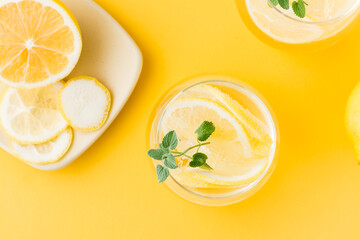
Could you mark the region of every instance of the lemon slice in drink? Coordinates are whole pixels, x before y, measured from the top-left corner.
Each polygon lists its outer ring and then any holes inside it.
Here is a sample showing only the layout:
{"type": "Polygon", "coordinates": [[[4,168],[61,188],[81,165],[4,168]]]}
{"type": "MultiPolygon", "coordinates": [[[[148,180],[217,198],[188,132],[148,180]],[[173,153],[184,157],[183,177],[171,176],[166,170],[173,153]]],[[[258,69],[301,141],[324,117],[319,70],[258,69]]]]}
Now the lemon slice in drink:
{"type": "MultiPolygon", "coordinates": [[[[300,19],[294,14],[292,9],[286,10],[280,9],[283,13],[295,19],[299,19],[299,21],[292,20],[286,16],[281,15],[274,9],[270,7],[266,2],[246,0],[246,4],[249,11],[248,11],[251,18],[254,22],[257,27],[267,35],[275,40],[291,44],[298,44],[305,43],[318,40],[323,36],[324,32],[323,27],[313,24],[305,24],[301,21],[304,19],[300,19]]],[[[305,18],[304,20],[309,20],[305,18]]]]}
{"type": "Polygon", "coordinates": [[[61,80],[51,85],[42,88],[34,89],[25,89],[5,88],[0,105],[0,120],[2,125],[9,136],[16,141],[23,144],[36,144],[45,142],[55,137],[67,127],[68,125],[58,109],[57,96],[59,91],[64,84],[61,80]]]}
{"type": "Polygon", "coordinates": [[[59,104],[62,114],[72,127],[79,130],[89,131],[99,129],[106,122],[111,106],[111,95],[108,89],[94,78],[85,76],[70,79],[61,90],[59,94],[59,104]]]}
{"type": "Polygon", "coordinates": [[[224,186],[223,185],[219,185],[213,184],[202,179],[201,180],[201,175],[199,175],[195,173],[184,171],[182,171],[181,174],[172,174],[172,175],[177,182],[181,183],[181,184],[190,188],[224,188],[224,186]]]}
{"type": "Polygon", "coordinates": [[[79,28],[75,19],[68,9],[59,1],[55,0],[8,0],[0,2],[0,82],[18,88],[33,88],[45,86],[61,79],[68,75],[74,68],[79,58],[82,46],[81,34],[79,28]]]}
{"type": "MultiPolygon", "coordinates": [[[[243,127],[237,120],[228,110],[212,100],[197,98],[189,98],[187,99],[182,99],[173,103],[164,115],[162,127],[164,133],[175,129],[178,136],[182,141],[178,146],[185,147],[180,144],[189,145],[193,144],[192,140],[194,140],[194,132],[197,128],[204,120],[211,121],[216,126],[216,130],[212,137],[212,142],[216,141],[218,145],[226,146],[229,150],[232,148],[237,149],[236,154],[239,154],[245,157],[251,157],[251,146],[247,135],[243,127]]],[[[218,154],[222,154],[226,149],[221,150],[223,151],[218,151],[218,154]]]]}
{"type": "Polygon", "coordinates": [[[63,132],[59,134],[59,136],[54,139],[44,143],[40,144],[34,144],[26,145],[20,144],[14,141],[10,141],[10,147],[13,154],[19,159],[31,164],[47,164],[56,162],[60,160],[66,153],[69,149],[71,145],[73,137],[72,129],[68,128],[63,132]]]}
{"type": "MultiPolygon", "coordinates": [[[[196,140],[194,140],[194,131],[204,120],[211,121],[215,125],[216,129],[212,136],[207,140],[212,143],[201,147],[201,151],[208,156],[207,163],[214,169],[209,171],[198,168],[192,168],[186,167],[173,171],[172,174],[177,181],[186,186],[193,187],[194,185],[204,186],[205,182],[210,184],[208,187],[212,187],[211,184],[220,186],[235,186],[250,183],[260,176],[267,166],[268,158],[258,158],[252,156],[252,149],[249,138],[240,121],[226,108],[213,100],[193,97],[195,98],[182,98],[172,103],[164,114],[161,127],[162,133],[164,134],[171,130],[175,130],[179,139],[178,150],[184,150],[191,146],[196,145],[196,140]],[[191,180],[196,179],[195,183],[191,180]],[[197,182],[202,184],[195,184],[197,182]]],[[[189,152],[190,155],[195,152],[189,152]]]]}
{"type": "MultiPolygon", "coordinates": [[[[232,173],[238,175],[230,176],[224,176],[213,173],[215,171],[205,171],[189,168],[180,172],[177,176],[177,173],[173,174],[175,179],[182,184],[188,187],[216,188],[223,187],[237,187],[241,185],[246,185],[251,183],[258,179],[263,172],[266,168],[268,162],[266,158],[261,159],[255,159],[247,160],[252,163],[241,164],[242,166],[241,173],[238,171],[232,173]]],[[[239,171],[239,166],[235,166],[239,171]]],[[[211,164],[209,160],[209,164],[211,164]]]]}
{"type": "Polygon", "coordinates": [[[240,121],[246,132],[249,137],[249,140],[252,147],[252,154],[256,157],[264,157],[268,155],[272,144],[272,139],[269,134],[268,130],[264,123],[255,116],[227,94],[223,92],[218,88],[207,84],[203,84],[193,87],[190,92],[183,94],[186,96],[201,96],[212,100],[219,103],[227,109],[240,121]]]}
{"type": "Polygon", "coordinates": [[[201,85],[194,88],[194,91],[198,90],[203,92],[201,93],[207,93],[209,97],[215,99],[213,100],[218,101],[223,105],[231,112],[235,115],[237,119],[241,122],[251,137],[255,138],[262,142],[267,142],[272,143],[272,140],[264,123],[254,116],[250,111],[246,109],[242,106],[236,101],[227,94],[223,92],[216,87],[209,85],[201,85]]]}

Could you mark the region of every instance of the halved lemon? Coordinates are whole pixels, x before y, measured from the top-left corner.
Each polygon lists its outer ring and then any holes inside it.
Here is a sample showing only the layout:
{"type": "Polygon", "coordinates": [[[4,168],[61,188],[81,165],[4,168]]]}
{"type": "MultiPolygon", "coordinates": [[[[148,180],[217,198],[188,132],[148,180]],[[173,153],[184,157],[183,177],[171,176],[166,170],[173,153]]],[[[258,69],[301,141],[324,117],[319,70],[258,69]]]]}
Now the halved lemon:
{"type": "Polygon", "coordinates": [[[68,128],[57,137],[54,139],[44,143],[40,144],[34,144],[26,145],[20,144],[14,141],[10,141],[10,147],[13,154],[15,156],[21,160],[31,164],[46,164],[53,163],[58,161],[66,154],[70,147],[72,142],[73,137],[73,133],[71,129],[72,128],[68,128]]]}
{"type": "Polygon", "coordinates": [[[64,78],[73,70],[79,58],[82,47],[82,43],[80,31],[76,20],[70,12],[60,1],[50,0],[5,0],[0,2],[0,82],[13,87],[20,88],[33,88],[45,86],[64,78]]]}
{"type": "Polygon", "coordinates": [[[64,84],[61,80],[51,85],[42,88],[34,89],[17,89],[9,87],[5,89],[2,98],[0,105],[0,120],[2,125],[9,136],[16,141],[23,144],[39,144],[50,140],[55,137],[67,127],[68,123],[63,117],[58,109],[57,97],[59,91],[64,84]]]}
{"type": "Polygon", "coordinates": [[[81,76],[69,80],[61,90],[59,93],[59,107],[64,117],[74,129],[89,131],[99,129],[106,121],[110,111],[111,103],[111,94],[107,88],[94,78],[85,76],[81,76]]]}

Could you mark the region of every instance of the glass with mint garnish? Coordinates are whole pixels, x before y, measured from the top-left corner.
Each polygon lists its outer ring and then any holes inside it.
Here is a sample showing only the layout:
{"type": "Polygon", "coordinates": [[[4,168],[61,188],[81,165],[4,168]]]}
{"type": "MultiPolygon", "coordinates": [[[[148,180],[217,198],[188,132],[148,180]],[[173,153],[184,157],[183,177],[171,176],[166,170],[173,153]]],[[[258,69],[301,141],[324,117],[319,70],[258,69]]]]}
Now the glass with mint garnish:
{"type": "Polygon", "coordinates": [[[360,0],[236,0],[242,17],[249,28],[262,40],[280,46],[279,43],[287,45],[312,45],[304,47],[313,47],[318,48],[328,46],[332,44],[343,37],[344,33],[348,32],[355,23],[358,18],[359,12],[360,0]]]}
{"type": "Polygon", "coordinates": [[[279,143],[279,136],[276,122],[272,112],[261,96],[245,84],[235,79],[217,76],[208,76],[191,80],[170,90],[155,109],[151,119],[150,144],[147,154],[152,160],[155,169],[154,180],[166,185],[179,195],[193,202],[205,205],[217,206],[226,205],[237,202],[255,193],[267,180],[275,166],[279,143]]]}

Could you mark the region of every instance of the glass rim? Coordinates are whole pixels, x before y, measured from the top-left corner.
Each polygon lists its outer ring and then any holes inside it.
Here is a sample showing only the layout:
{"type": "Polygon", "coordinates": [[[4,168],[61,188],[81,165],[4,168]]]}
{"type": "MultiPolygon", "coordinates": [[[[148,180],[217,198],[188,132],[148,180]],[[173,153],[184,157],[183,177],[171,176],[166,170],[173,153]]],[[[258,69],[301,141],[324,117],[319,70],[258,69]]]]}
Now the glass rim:
{"type": "MultiPolygon", "coordinates": [[[[163,106],[160,106],[161,110],[161,115],[158,121],[154,127],[156,128],[155,133],[156,131],[156,144],[159,144],[161,142],[160,135],[160,131],[161,123],[166,111],[173,101],[174,101],[182,94],[186,91],[198,85],[205,84],[214,84],[218,83],[229,84],[244,90],[246,93],[250,94],[249,98],[258,105],[260,105],[261,110],[270,126],[273,133],[273,140],[274,142],[272,148],[271,156],[269,156],[269,162],[266,168],[262,174],[255,180],[246,186],[238,189],[234,188],[234,190],[228,193],[220,194],[207,194],[198,192],[188,188],[177,181],[170,172],[170,177],[173,182],[182,189],[189,193],[198,197],[203,198],[217,200],[232,198],[240,196],[245,193],[249,192],[256,187],[259,186],[259,189],[266,181],[268,176],[270,176],[276,164],[276,159],[278,148],[279,135],[275,117],[272,113],[270,106],[268,105],[266,101],[264,102],[263,96],[250,86],[243,82],[238,83],[230,80],[215,80],[217,76],[209,76],[208,80],[198,80],[199,78],[192,79],[173,88],[178,90],[175,95],[170,97],[169,101],[163,103],[163,106]],[[181,87],[181,89],[176,89],[181,87]],[[186,86],[184,85],[189,84],[186,86]]],[[[171,94],[169,93],[165,98],[171,94]]]]}
{"type": "Polygon", "coordinates": [[[343,14],[339,16],[332,18],[328,20],[320,21],[312,21],[304,20],[300,18],[295,18],[291,16],[284,12],[284,10],[278,6],[276,6],[269,0],[267,0],[268,4],[279,13],[286,17],[290,19],[301,23],[310,24],[315,24],[313,25],[320,24],[326,24],[331,23],[346,17],[350,15],[358,9],[360,5],[360,0],[357,0],[355,4],[343,14]]]}

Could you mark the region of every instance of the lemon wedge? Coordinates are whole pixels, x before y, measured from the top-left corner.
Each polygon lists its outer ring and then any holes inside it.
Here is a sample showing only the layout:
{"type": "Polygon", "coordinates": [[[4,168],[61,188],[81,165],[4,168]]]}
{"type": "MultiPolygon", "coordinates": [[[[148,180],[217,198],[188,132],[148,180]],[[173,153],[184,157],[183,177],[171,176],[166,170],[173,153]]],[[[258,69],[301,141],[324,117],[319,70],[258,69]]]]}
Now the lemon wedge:
{"type": "Polygon", "coordinates": [[[89,131],[99,129],[106,122],[111,106],[111,94],[107,88],[94,78],[85,76],[70,79],[61,90],[59,93],[59,106],[64,117],[74,129],[89,131]]]}
{"type": "Polygon", "coordinates": [[[54,139],[44,143],[40,144],[34,144],[26,145],[20,144],[14,141],[10,141],[10,148],[14,156],[23,161],[27,163],[34,164],[47,164],[56,162],[60,160],[66,153],[69,149],[71,145],[73,137],[72,129],[68,128],[57,137],[54,139]]]}
{"type": "Polygon", "coordinates": [[[61,132],[65,130],[68,125],[66,121],[58,109],[57,96],[59,91],[64,84],[61,80],[51,85],[42,88],[34,89],[17,89],[8,87],[4,91],[0,105],[0,122],[9,136],[14,140],[23,144],[37,144],[46,142],[57,136],[61,132]]]}
{"type": "Polygon", "coordinates": [[[348,100],[345,112],[345,125],[348,133],[351,138],[352,141],[354,146],[355,154],[359,164],[360,164],[360,82],[355,88],[351,94],[348,100]]]}
{"type": "Polygon", "coordinates": [[[76,20],[70,12],[60,1],[46,0],[7,0],[0,2],[0,82],[13,87],[20,88],[33,88],[42,87],[50,84],[62,79],[72,71],[78,61],[82,47],[82,43],[80,31],[76,20]]]}

